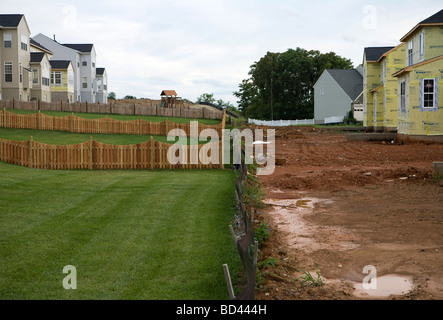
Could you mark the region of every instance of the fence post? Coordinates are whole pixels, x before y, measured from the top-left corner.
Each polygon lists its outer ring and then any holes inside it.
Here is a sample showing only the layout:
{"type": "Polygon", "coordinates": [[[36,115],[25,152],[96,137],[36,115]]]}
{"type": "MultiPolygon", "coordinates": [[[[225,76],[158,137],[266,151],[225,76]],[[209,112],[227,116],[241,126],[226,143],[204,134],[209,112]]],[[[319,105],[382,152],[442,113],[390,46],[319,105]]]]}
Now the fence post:
{"type": "Polygon", "coordinates": [[[228,289],[228,292],[231,300],[234,300],[235,298],[235,296],[234,292],[230,275],[229,269],[227,264],[223,264],[224,273],[228,289]]]}
{"type": "Polygon", "coordinates": [[[93,139],[91,135],[90,137],[89,154],[90,157],[89,162],[89,169],[92,170],[93,168],[93,139]]]}
{"type": "Polygon", "coordinates": [[[154,153],[155,143],[153,137],[154,136],[151,136],[150,151],[150,163],[151,169],[154,169],[154,159],[155,151],[154,153]]]}
{"type": "Polygon", "coordinates": [[[32,150],[33,144],[33,138],[34,137],[30,136],[30,140],[28,142],[28,167],[31,168],[33,167],[33,154],[32,150]]]}

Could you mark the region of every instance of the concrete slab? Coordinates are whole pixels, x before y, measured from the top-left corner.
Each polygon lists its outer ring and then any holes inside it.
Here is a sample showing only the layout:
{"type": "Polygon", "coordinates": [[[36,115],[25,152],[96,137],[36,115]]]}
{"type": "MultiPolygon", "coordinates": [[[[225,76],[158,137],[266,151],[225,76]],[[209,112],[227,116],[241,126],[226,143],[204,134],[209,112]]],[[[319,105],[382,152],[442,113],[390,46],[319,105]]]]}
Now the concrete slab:
{"type": "Polygon", "coordinates": [[[348,141],[392,141],[397,139],[397,134],[395,133],[352,133],[348,134],[345,134],[345,140],[348,141]]]}
{"type": "Polygon", "coordinates": [[[434,162],[433,165],[434,171],[438,173],[439,175],[443,177],[443,162],[434,162]]]}

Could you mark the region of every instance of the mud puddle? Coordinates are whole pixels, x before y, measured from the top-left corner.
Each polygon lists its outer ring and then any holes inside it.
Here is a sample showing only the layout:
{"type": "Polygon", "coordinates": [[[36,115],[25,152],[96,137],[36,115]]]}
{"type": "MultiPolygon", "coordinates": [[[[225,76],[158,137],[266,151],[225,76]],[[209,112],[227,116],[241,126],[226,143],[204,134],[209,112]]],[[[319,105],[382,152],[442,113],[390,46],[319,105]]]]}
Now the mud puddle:
{"type": "Polygon", "coordinates": [[[409,277],[405,277],[393,274],[373,278],[370,283],[355,283],[354,286],[355,290],[354,295],[361,298],[384,298],[388,297],[392,295],[404,295],[408,293],[413,289],[413,285],[412,281],[409,277]]]}
{"type": "Polygon", "coordinates": [[[274,222],[280,231],[284,233],[286,242],[290,248],[301,249],[308,252],[322,249],[337,250],[348,250],[359,246],[346,240],[349,239],[348,231],[341,228],[310,224],[305,218],[309,215],[312,215],[316,205],[323,205],[333,203],[328,199],[321,199],[309,197],[304,197],[297,199],[278,199],[268,198],[263,201],[273,207],[270,213],[274,222]],[[326,238],[318,238],[319,232],[317,232],[320,228],[323,234],[326,232],[331,235],[326,238]]]}

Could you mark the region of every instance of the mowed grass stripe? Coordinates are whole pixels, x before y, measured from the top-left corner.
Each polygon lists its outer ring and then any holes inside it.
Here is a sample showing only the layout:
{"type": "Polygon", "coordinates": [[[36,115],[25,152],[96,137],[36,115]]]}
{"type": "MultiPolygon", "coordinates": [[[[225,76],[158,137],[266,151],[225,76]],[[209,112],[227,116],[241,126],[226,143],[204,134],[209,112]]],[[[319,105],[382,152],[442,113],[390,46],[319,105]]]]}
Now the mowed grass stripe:
{"type": "Polygon", "coordinates": [[[240,267],[239,259],[227,228],[235,213],[232,172],[218,170],[184,171],[60,171],[55,174],[51,171],[28,169],[0,163],[0,174],[14,177],[15,182],[23,178],[23,183],[15,183],[10,191],[12,179],[5,183],[0,183],[1,235],[7,235],[0,238],[0,298],[6,299],[227,299],[226,285],[223,278],[222,263],[229,263],[233,268],[240,267]],[[78,281],[76,290],[65,290],[62,286],[63,275],[62,270],[65,265],[74,265],[77,269],[78,281]],[[36,177],[29,180],[29,174],[36,177]]]}

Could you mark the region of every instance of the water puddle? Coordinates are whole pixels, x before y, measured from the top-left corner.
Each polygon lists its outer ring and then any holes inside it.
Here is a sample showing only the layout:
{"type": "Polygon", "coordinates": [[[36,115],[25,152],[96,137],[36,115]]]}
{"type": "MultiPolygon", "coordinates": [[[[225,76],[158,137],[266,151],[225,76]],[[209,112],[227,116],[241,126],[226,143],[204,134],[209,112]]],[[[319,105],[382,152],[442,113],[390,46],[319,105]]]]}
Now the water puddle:
{"type": "Polygon", "coordinates": [[[374,288],[365,288],[363,283],[358,283],[354,284],[355,292],[354,294],[358,297],[365,298],[384,298],[388,297],[392,295],[402,295],[406,294],[411,291],[413,287],[412,280],[409,278],[396,275],[386,275],[370,280],[375,282],[370,286],[374,288]]]}
{"type": "Polygon", "coordinates": [[[308,222],[305,217],[313,214],[316,205],[321,206],[329,205],[331,200],[308,197],[304,197],[299,199],[266,199],[264,202],[273,206],[271,214],[279,229],[285,233],[285,237],[289,247],[293,248],[302,249],[306,251],[313,251],[321,249],[338,250],[346,250],[357,247],[356,244],[347,241],[348,236],[346,231],[336,227],[319,226],[308,222]],[[322,232],[317,232],[320,228],[322,232]]]}

